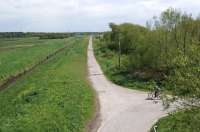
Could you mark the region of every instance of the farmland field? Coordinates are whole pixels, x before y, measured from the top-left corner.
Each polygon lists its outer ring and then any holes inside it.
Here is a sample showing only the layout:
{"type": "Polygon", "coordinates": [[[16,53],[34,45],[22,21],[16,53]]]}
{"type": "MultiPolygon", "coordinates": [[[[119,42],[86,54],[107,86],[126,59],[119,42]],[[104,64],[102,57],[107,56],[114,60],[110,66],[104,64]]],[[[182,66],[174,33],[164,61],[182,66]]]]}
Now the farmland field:
{"type": "Polygon", "coordinates": [[[71,38],[64,43],[64,40],[47,40],[43,42],[43,44],[30,48],[22,48],[11,51],[0,53],[1,61],[3,57],[7,64],[0,65],[1,69],[0,75],[4,74],[8,75],[18,71],[39,59],[58,48],[68,45],[68,47],[63,51],[58,53],[50,60],[46,63],[40,65],[32,71],[16,81],[16,82],[8,86],[7,88],[0,92],[0,131],[3,132],[11,131],[28,132],[42,132],[46,131],[67,132],[83,132],[86,124],[94,111],[94,94],[86,78],[87,74],[86,61],[86,56],[88,39],[84,38],[71,38]],[[2,69],[5,66],[8,67],[13,64],[8,64],[15,60],[12,68],[2,69]],[[14,66],[18,65],[17,68],[14,66]]]}
{"type": "Polygon", "coordinates": [[[22,45],[26,45],[35,44],[39,44],[45,40],[40,40],[36,37],[31,37],[29,38],[1,38],[0,40],[1,44],[0,42],[0,48],[13,47],[11,46],[22,45]]]}
{"type": "Polygon", "coordinates": [[[46,57],[49,54],[64,46],[68,39],[64,40],[65,39],[47,40],[40,40],[37,38],[19,38],[17,39],[1,39],[0,42],[0,85],[8,78],[17,74],[24,71],[26,69],[30,68],[30,67],[46,57]]]}

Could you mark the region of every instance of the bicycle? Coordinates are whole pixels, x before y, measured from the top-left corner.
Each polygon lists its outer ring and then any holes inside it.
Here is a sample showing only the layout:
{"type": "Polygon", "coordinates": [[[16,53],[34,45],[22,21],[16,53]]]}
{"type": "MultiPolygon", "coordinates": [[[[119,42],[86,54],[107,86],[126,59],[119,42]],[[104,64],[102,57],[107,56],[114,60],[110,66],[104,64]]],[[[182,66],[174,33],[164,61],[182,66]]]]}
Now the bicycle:
{"type": "Polygon", "coordinates": [[[157,86],[155,90],[148,93],[147,100],[154,100],[159,99],[157,100],[161,99],[161,91],[157,86]]]}

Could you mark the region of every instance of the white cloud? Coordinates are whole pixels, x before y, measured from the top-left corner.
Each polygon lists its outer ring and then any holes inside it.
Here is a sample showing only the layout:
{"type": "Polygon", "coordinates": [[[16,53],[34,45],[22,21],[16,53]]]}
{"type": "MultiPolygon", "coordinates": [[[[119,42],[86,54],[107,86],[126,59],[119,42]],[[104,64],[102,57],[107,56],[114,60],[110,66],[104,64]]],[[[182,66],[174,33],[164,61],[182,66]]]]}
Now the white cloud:
{"type": "Polygon", "coordinates": [[[103,31],[108,29],[107,25],[110,22],[122,23],[123,22],[131,22],[139,24],[145,24],[146,20],[150,19],[153,15],[158,15],[164,10],[169,7],[177,8],[187,12],[192,13],[196,16],[200,11],[200,0],[136,0],[16,0],[0,0],[0,31],[103,31]]]}

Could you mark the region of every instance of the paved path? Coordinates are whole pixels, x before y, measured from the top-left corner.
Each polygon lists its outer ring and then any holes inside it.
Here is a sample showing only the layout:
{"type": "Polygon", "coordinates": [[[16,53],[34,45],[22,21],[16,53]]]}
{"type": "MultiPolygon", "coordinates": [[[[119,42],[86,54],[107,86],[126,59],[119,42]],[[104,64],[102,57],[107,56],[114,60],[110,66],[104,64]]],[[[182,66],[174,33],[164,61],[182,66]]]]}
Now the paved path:
{"type": "Polygon", "coordinates": [[[104,76],[100,67],[96,60],[93,52],[92,43],[92,37],[91,37],[89,42],[88,53],[88,59],[89,77],[92,84],[97,93],[100,105],[100,121],[101,123],[98,129],[98,132],[146,132],[150,129],[157,119],[161,118],[161,117],[166,115],[167,111],[164,111],[162,106],[161,103],[156,103],[156,104],[149,100],[145,100],[147,96],[147,93],[134,90],[131,90],[114,84],[107,80],[105,76],[104,76]]]}

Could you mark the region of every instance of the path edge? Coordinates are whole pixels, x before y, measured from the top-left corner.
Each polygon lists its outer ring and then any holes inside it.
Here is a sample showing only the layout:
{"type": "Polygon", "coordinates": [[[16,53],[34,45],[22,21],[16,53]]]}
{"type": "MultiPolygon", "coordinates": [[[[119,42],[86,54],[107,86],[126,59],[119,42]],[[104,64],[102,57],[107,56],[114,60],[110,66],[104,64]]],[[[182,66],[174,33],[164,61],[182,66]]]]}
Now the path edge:
{"type": "Polygon", "coordinates": [[[93,36],[89,36],[87,50],[87,78],[88,84],[89,84],[91,89],[92,89],[94,96],[94,110],[91,118],[86,125],[85,131],[88,132],[97,132],[101,124],[100,108],[100,104],[98,96],[99,96],[96,90],[95,90],[91,80],[90,77],[89,65],[88,60],[89,47],[90,37],[91,37],[93,36]]]}

